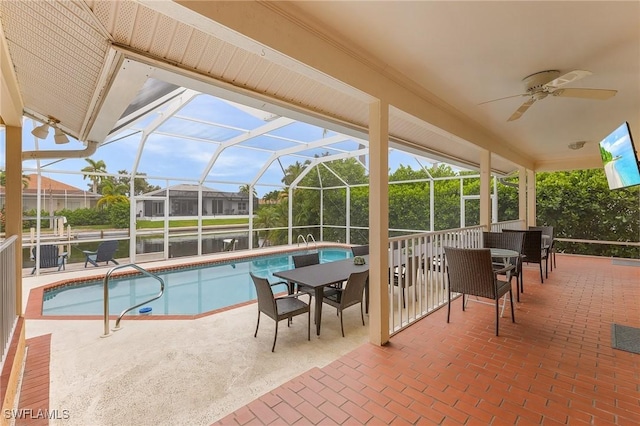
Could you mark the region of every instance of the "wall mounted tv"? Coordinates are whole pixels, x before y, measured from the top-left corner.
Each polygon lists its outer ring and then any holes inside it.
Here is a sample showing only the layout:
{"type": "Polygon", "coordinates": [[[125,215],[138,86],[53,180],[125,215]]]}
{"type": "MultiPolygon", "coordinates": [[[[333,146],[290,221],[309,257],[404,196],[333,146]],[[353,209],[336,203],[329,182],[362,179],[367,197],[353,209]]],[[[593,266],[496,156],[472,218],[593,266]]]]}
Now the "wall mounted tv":
{"type": "Polygon", "coordinates": [[[605,173],[608,183],[610,189],[616,189],[628,187],[640,184],[640,166],[632,137],[628,123],[624,122],[601,141],[599,145],[605,173]]]}

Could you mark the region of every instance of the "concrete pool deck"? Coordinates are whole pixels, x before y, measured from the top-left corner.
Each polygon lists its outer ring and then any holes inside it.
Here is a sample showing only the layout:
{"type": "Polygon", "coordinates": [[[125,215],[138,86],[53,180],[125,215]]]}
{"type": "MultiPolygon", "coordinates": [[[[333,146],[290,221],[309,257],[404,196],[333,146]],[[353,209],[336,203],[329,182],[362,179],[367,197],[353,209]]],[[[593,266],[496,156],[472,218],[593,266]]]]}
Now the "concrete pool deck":
{"type": "MultiPolygon", "coordinates": [[[[254,303],[192,320],[134,321],[122,320],[122,329],[103,339],[103,320],[87,320],[25,319],[26,338],[51,335],[50,354],[49,409],[69,411],[69,419],[54,420],[51,424],[84,425],[136,424],[141,425],[176,424],[207,425],[243,406],[265,393],[310,369],[323,367],[368,341],[368,327],[361,326],[359,309],[355,307],[345,310],[345,339],[341,336],[339,319],[334,308],[324,306],[321,337],[311,335],[311,342],[306,339],[306,317],[297,317],[289,329],[284,321],[280,323],[275,354],[270,352],[275,323],[263,315],[257,338],[253,337],[257,316],[257,306],[254,303]]],[[[25,308],[29,291],[52,282],[86,276],[89,271],[83,270],[29,277],[23,280],[25,308]]],[[[143,264],[145,268],[185,263],[185,259],[143,264]]],[[[106,273],[110,268],[92,268],[91,273],[106,273]]],[[[234,255],[224,254],[226,258],[238,257],[234,255]]]]}

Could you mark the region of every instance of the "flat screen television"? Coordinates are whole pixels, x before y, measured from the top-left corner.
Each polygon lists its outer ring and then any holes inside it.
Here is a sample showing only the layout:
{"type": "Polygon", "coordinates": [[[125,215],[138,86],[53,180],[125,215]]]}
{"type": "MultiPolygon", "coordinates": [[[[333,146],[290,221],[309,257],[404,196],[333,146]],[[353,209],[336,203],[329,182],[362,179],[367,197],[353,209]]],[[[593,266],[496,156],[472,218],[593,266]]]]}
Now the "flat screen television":
{"type": "Polygon", "coordinates": [[[630,187],[640,184],[640,166],[628,122],[624,122],[601,141],[599,145],[605,173],[608,183],[610,189],[616,189],[630,187]]]}

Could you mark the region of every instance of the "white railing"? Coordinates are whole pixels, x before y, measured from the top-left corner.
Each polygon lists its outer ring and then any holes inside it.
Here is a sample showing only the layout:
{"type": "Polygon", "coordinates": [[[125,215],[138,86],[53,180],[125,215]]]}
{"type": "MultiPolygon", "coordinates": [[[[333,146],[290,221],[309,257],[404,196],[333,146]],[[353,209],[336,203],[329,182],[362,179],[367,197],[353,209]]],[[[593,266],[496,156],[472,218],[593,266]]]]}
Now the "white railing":
{"type": "Polygon", "coordinates": [[[483,226],[475,226],[464,228],[417,234],[389,239],[389,293],[390,303],[389,330],[391,335],[396,333],[441,307],[447,304],[447,281],[443,246],[449,246],[471,248],[479,248],[482,244],[483,226]]]}
{"type": "Polygon", "coordinates": [[[16,248],[17,236],[11,236],[0,244],[0,347],[0,372],[3,369],[4,363],[18,318],[16,307],[17,302],[16,295],[16,280],[17,276],[16,265],[16,248]]]}

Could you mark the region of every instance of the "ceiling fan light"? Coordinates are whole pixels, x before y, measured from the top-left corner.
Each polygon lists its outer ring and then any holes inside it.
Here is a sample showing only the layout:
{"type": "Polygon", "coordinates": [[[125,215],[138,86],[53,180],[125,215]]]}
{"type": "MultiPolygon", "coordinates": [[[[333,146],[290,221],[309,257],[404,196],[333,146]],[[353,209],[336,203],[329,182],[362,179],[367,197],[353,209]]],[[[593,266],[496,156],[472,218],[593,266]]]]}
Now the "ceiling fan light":
{"type": "Polygon", "coordinates": [[[56,144],[65,144],[69,142],[69,140],[67,136],[58,128],[57,129],[56,127],[55,132],[54,140],[56,144]]]}
{"type": "Polygon", "coordinates": [[[37,138],[40,139],[44,139],[48,136],[49,130],[49,125],[47,124],[43,124],[33,129],[31,133],[37,138]]]}

